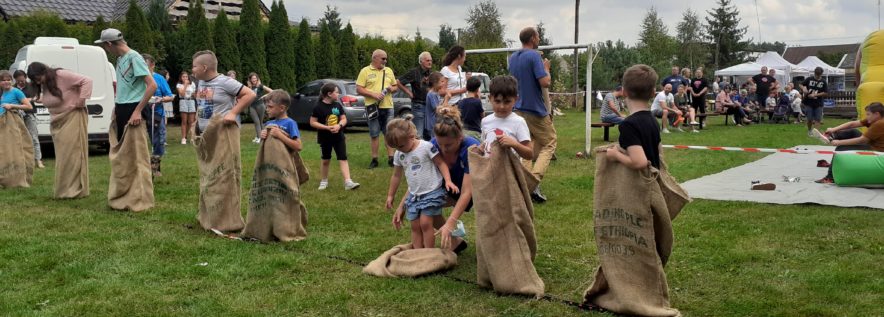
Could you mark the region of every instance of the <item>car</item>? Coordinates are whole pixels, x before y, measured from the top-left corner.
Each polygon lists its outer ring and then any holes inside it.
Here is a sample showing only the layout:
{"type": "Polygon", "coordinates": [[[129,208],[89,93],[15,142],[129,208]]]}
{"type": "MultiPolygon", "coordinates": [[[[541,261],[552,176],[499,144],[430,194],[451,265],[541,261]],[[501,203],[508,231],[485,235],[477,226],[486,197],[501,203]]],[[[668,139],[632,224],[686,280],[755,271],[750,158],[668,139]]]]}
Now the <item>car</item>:
{"type": "MultiPolygon", "coordinates": [[[[350,79],[319,79],[310,82],[299,88],[296,93],[292,94],[292,100],[288,112],[289,117],[296,121],[300,126],[304,127],[309,126],[309,121],[315,107],[320,98],[320,88],[327,83],[333,83],[337,85],[340,92],[339,101],[343,107],[348,121],[348,126],[367,126],[367,119],[365,115],[365,104],[364,97],[357,95],[355,81],[350,79]]],[[[394,110],[394,115],[400,117],[411,114],[411,103],[407,96],[401,92],[397,92],[393,94],[394,110]]]]}

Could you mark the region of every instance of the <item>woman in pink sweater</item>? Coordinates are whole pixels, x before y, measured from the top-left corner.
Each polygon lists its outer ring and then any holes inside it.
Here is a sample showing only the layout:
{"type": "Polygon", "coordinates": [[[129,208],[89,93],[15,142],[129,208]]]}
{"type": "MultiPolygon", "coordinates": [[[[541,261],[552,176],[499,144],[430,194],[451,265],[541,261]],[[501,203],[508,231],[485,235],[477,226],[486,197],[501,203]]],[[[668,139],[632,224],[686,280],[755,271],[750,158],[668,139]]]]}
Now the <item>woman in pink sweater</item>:
{"type": "Polygon", "coordinates": [[[89,195],[88,171],[88,141],[86,101],[91,98],[93,84],[91,78],[63,69],[50,68],[44,64],[36,62],[29,65],[27,75],[36,88],[37,100],[43,104],[50,113],[52,138],[55,146],[56,160],[55,198],[74,198],[85,197],[89,195]]]}

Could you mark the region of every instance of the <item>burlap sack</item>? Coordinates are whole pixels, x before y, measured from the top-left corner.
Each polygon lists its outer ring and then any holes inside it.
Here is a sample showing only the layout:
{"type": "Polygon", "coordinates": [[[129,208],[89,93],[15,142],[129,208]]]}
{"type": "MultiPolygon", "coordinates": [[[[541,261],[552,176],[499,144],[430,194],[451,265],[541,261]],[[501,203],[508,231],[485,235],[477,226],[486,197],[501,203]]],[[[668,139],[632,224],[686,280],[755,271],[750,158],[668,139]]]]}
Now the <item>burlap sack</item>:
{"type": "Polygon", "coordinates": [[[307,210],[300,198],[298,164],[293,154],[280,139],[270,137],[261,142],[255,165],[255,169],[250,192],[249,209],[244,230],[241,236],[255,238],[265,242],[276,240],[285,242],[289,241],[306,239],[307,210]]]}
{"type": "Polygon", "coordinates": [[[88,149],[88,134],[87,125],[88,115],[85,108],[78,108],[55,117],[51,123],[51,133],[57,158],[62,158],[56,160],[56,170],[54,186],[54,198],[77,198],[89,196],[88,149]]]}
{"type": "Polygon", "coordinates": [[[112,120],[109,130],[110,151],[109,155],[111,171],[107,196],[109,207],[116,210],[142,211],[154,207],[154,194],[149,159],[148,139],[144,121],[138,125],[126,125],[121,143],[117,141],[116,120],[112,120]]]}
{"type": "Polygon", "coordinates": [[[214,229],[224,232],[240,231],[245,225],[240,211],[241,197],[241,171],[239,127],[235,124],[224,124],[220,116],[214,116],[201,134],[197,136],[194,129],[192,138],[197,154],[200,176],[200,189],[198,221],[205,230],[214,229]]]}
{"type": "MultiPolygon", "coordinates": [[[[585,301],[620,314],[647,316],[680,316],[679,310],[670,307],[667,280],[663,269],[668,260],[673,244],[672,220],[689,200],[687,194],[666,171],[664,163],[660,171],[652,167],[639,171],[631,169],[622,164],[608,161],[607,156],[601,153],[596,156],[596,170],[594,192],[594,231],[600,262],[592,285],[585,293],[585,301]]],[[[608,147],[600,147],[597,151],[608,147]]]]}
{"type": "Polygon", "coordinates": [[[476,147],[469,150],[469,160],[473,190],[482,195],[474,195],[473,200],[476,212],[476,245],[478,285],[492,288],[499,293],[532,295],[540,298],[544,293],[544,284],[538,275],[533,264],[536,252],[536,239],[533,224],[533,206],[531,201],[529,188],[535,188],[538,180],[520,164],[519,160],[511,150],[502,148],[495,143],[491,148],[491,154],[488,158],[478,153],[476,147]]]}
{"type": "Polygon", "coordinates": [[[371,262],[363,268],[363,273],[380,277],[414,277],[444,271],[452,268],[457,265],[457,255],[451,251],[438,248],[430,248],[412,249],[411,243],[396,246],[385,252],[379,257],[371,262]]]}
{"type": "Polygon", "coordinates": [[[33,144],[30,135],[22,118],[16,111],[6,111],[0,118],[0,153],[2,153],[2,159],[0,159],[0,188],[13,188],[18,187],[29,188],[32,182],[32,178],[35,165],[33,144]]]}

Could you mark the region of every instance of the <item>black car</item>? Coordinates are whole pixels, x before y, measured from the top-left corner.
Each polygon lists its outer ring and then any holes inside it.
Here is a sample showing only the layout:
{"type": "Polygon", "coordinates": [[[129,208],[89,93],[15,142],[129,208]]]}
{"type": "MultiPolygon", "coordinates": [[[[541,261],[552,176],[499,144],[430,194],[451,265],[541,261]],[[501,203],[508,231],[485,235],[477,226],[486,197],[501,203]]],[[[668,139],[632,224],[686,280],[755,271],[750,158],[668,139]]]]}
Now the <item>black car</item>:
{"type": "MultiPolygon", "coordinates": [[[[341,93],[339,101],[343,107],[348,121],[348,125],[352,126],[356,125],[367,126],[367,121],[365,114],[365,108],[364,97],[357,94],[355,81],[346,79],[319,79],[308,83],[298,89],[296,93],[292,94],[292,102],[288,110],[289,117],[296,121],[301,126],[309,126],[309,121],[315,107],[320,98],[320,88],[325,84],[330,82],[336,84],[341,93]]],[[[407,95],[398,90],[393,96],[394,108],[394,114],[400,117],[411,113],[411,102],[407,95]]]]}

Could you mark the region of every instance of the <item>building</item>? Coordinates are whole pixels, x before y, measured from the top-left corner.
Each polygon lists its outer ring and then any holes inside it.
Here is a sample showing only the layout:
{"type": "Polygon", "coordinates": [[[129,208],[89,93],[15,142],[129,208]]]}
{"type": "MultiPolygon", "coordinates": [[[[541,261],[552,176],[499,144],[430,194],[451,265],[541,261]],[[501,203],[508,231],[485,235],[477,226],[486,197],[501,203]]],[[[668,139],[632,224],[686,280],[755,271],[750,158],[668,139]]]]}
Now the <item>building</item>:
{"type": "MultiPolygon", "coordinates": [[[[89,24],[93,22],[101,15],[106,20],[119,20],[123,19],[131,1],[124,0],[0,0],[0,15],[5,20],[20,16],[26,16],[38,11],[45,11],[56,14],[69,23],[83,22],[89,24]]],[[[238,20],[241,13],[243,0],[204,0],[203,4],[207,18],[214,19],[222,8],[231,19],[238,20]]],[[[185,18],[191,0],[163,0],[170,17],[174,23],[185,18]]],[[[268,21],[270,11],[263,1],[259,1],[263,19],[268,21]]],[[[145,12],[154,0],[136,0],[137,3],[145,12]]]]}

